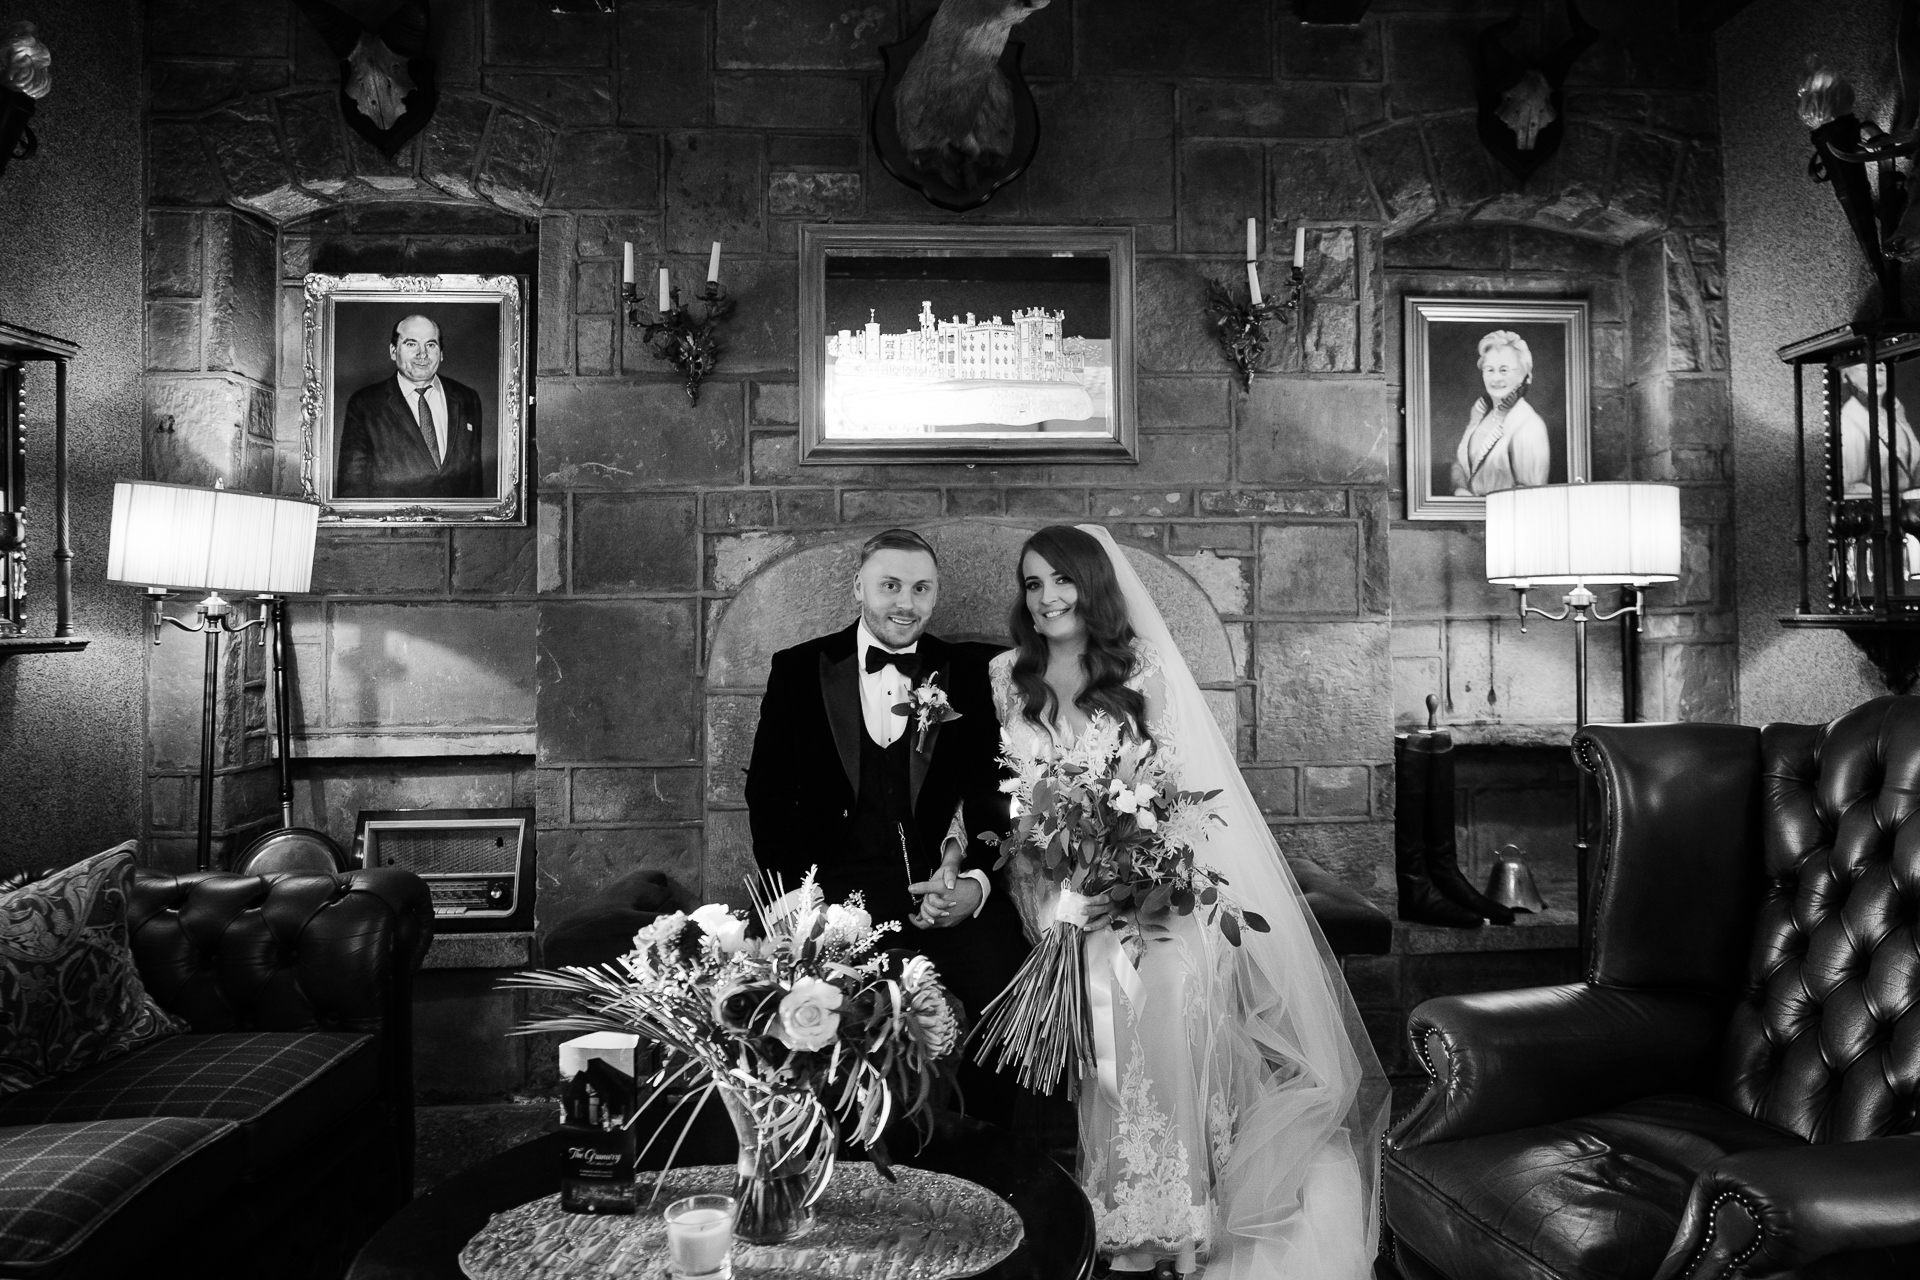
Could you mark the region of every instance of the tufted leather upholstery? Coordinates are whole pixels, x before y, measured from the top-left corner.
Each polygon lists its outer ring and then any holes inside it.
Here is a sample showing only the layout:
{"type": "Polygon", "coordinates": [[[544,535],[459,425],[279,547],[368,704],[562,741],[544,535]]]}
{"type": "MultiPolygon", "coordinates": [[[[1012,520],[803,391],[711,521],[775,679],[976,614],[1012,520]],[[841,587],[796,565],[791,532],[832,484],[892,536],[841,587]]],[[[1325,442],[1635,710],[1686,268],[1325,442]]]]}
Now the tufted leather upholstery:
{"type": "Polygon", "coordinates": [[[1575,738],[1576,757],[1600,779],[1607,815],[1596,862],[1589,972],[1579,985],[1429,1000],[1413,1012],[1409,1030],[1435,1081],[1389,1140],[1382,1184],[1405,1273],[1454,1280],[1635,1280],[1733,1276],[1883,1277],[1920,1275],[1920,697],[1875,699],[1825,726],[1594,725],[1575,738]]]}

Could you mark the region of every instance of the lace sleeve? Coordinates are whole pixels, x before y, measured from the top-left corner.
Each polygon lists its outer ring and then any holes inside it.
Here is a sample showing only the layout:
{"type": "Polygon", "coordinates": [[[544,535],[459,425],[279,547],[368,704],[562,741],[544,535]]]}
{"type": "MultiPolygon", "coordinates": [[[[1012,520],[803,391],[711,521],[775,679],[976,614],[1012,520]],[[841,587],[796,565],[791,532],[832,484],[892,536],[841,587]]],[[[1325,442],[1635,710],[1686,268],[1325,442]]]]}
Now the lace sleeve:
{"type": "Polygon", "coordinates": [[[1017,650],[1006,650],[994,656],[989,662],[988,671],[991,695],[997,719],[1002,726],[1009,725],[1018,709],[1018,698],[1012,682],[1012,669],[1017,650]]]}
{"type": "Polygon", "coordinates": [[[1133,642],[1134,668],[1127,682],[1128,686],[1140,692],[1146,701],[1147,728],[1162,755],[1168,758],[1178,777],[1179,761],[1179,744],[1175,729],[1176,717],[1171,714],[1166,691],[1163,661],[1158,648],[1148,640],[1136,636],[1133,642]]]}

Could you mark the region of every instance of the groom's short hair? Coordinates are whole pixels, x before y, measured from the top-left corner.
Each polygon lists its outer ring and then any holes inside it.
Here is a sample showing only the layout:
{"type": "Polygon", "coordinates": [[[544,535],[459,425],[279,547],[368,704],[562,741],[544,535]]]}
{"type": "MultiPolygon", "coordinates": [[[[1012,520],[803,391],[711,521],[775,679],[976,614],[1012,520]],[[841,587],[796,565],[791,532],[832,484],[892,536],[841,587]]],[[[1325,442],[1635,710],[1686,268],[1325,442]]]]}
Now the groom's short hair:
{"type": "Polygon", "coordinates": [[[876,554],[884,550],[898,550],[923,552],[933,559],[937,568],[938,558],[933,546],[919,533],[905,528],[891,528],[871,536],[862,546],[860,561],[862,566],[876,554]]]}

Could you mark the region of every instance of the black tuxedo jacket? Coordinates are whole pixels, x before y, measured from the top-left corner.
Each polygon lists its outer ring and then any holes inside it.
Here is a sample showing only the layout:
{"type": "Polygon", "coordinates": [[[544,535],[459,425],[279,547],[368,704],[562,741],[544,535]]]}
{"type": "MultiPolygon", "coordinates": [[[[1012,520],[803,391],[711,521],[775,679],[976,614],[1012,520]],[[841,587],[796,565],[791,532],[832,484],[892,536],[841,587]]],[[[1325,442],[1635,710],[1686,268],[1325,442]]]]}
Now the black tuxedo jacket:
{"type": "Polygon", "coordinates": [[[446,455],[437,468],[397,375],[354,392],[348,402],[338,452],[336,497],[398,499],[481,498],[493,496],[482,467],[482,405],[477,391],[443,375],[440,379],[447,404],[446,455]]]}
{"type": "MultiPolygon", "coordinates": [[[[745,787],[756,859],[762,870],[779,871],[792,888],[811,865],[830,866],[850,845],[865,729],[861,708],[855,626],[774,654],[745,787]]],[[[998,788],[998,729],[987,676],[988,646],[952,644],[924,635],[917,646],[924,666],[916,684],[935,672],[960,718],[935,726],[925,751],[912,750],[910,782],[914,821],[926,859],[935,860],[958,801],[963,801],[969,841],[965,869],[991,870],[998,851],[975,837],[982,830],[1006,833],[1006,800],[998,788]]],[[[1003,886],[997,883],[989,906],[1004,905],[1003,886]]],[[[917,748],[918,730],[910,719],[906,737],[917,748]]]]}

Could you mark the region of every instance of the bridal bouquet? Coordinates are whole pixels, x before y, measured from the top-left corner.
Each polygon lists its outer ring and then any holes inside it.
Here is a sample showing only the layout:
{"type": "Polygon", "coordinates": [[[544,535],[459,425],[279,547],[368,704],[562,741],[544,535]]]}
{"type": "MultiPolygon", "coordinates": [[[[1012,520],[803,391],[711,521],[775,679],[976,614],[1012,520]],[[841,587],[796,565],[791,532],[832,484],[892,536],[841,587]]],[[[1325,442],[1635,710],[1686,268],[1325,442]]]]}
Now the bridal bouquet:
{"type": "MultiPolygon", "coordinates": [[[[668,1050],[641,1109],[676,1087],[692,1084],[675,1108],[687,1107],[687,1123],[717,1090],[741,1136],[743,1181],[753,1159],[756,1195],[816,1198],[827,1182],[841,1128],[887,1170],[882,1132],[898,1113],[930,1132],[933,1088],[959,1048],[962,1032],[954,1003],[926,958],[875,949],[892,924],[875,927],[857,894],[844,904],[826,904],[811,872],[798,890],[785,893],[777,875],[753,890],[761,936],[751,936],[747,914],[716,903],[662,917],[638,931],[632,951],[611,965],[517,974],[507,985],[559,997],[557,1011],[523,1025],[520,1033],[617,1031],[636,1033],[668,1050]]],[[[804,1211],[805,1204],[753,1204],[749,1195],[740,1208],[743,1228],[755,1213],[777,1217],[804,1211]]]]}
{"type": "Polygon", "coordinates": [[[1023,1087],[1049,1093],[1065,1069],[1070,1097],[1095,1063],[1082,923],[1087,900],[1106,900],[1117,912],[1133,906],[1140,915],[1207,913],[1229,942],[1239,946],[1242,928],[1266,931],[1264,918],[1233,905],[1219,892],[1225,877],[1194,858],[1207,826],[1222,821],[1210,804],[1219,792],[1182,791],[1175,784],[1168,759],[1151,743],[1126,734],[1113,718],[1097,713],[1075,744],[1038,757],[1004,753],[1001,763],[1013,773],[1001,786],[1011,797],[1016,826],[1001,846],[1000,867],[1023,849],[1031,850],[1046,879],[1063,887],[1055,920],[1006,989],[982,1012],[975,1058],[985,1064],[992,1053],[996,1068],[1016,1062],[1023,1087]]]}

